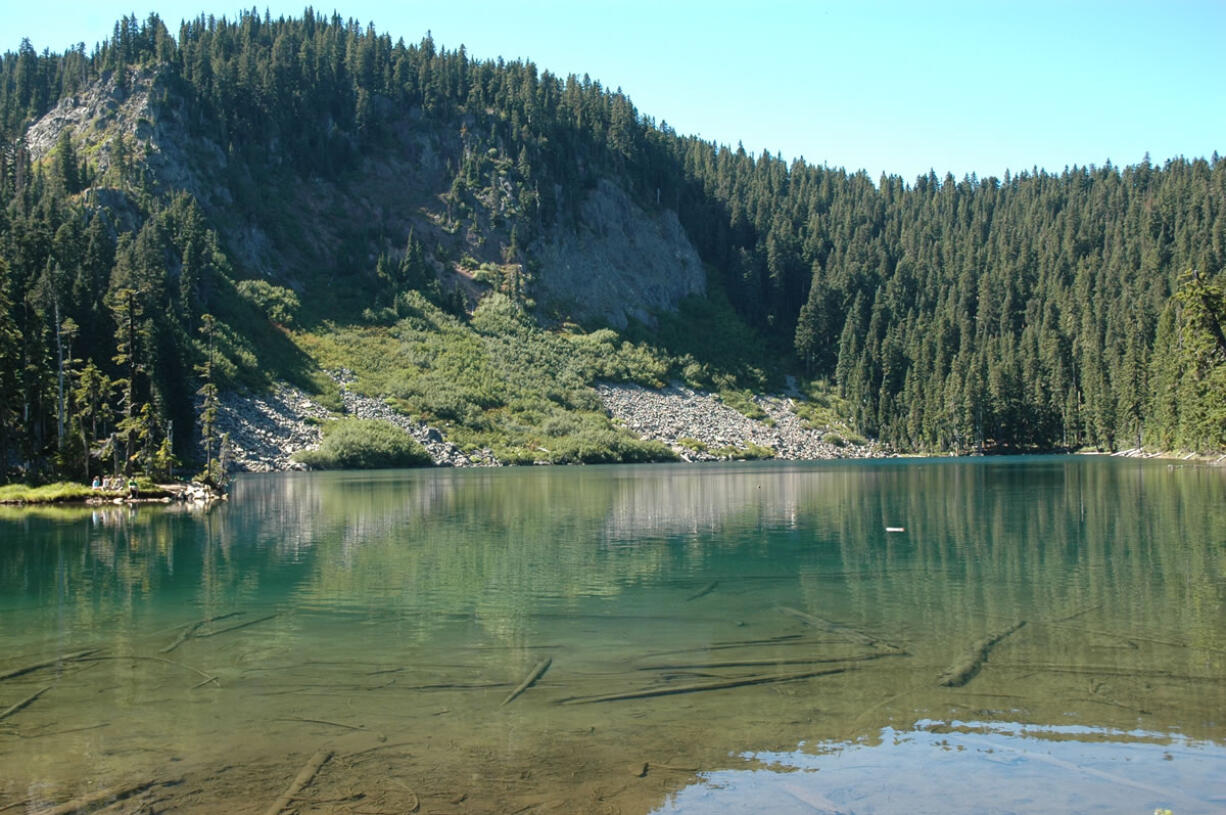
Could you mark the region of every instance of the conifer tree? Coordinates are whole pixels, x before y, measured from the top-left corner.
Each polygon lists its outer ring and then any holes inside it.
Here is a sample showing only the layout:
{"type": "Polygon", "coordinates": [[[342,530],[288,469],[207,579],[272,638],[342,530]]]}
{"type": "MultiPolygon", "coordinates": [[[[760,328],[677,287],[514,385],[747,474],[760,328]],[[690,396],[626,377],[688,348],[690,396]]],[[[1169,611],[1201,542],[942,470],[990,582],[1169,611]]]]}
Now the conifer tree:
{"type": "Polygon", "coordinates": [[[87,362],[78,375],[72,394],[72,412],[79,436],[82,450],[82,469],[85,479],[89,480],[91,471],[90,464],[91,457],[96,455],[95,445],[102,441],[100,437],[101,430],[109,422],[112,384],[108,376],[91,360],[87,362]]]}
{"type": "Polygon", "coordinates": [[[60,131],[55,150],[54,179],[59,186],[67,195],[73,195],[81,191],[84,186],[84,174],[78,163],[70,132],[67,127],[60,131]]]}
{"type": "Polygon", "coordinates": [[[132,465],[138,453],[138,443],[146,429],[147,422],[143,414],[143,403],[138,401],[138,376],[143,373],[144,367],[139,360],[141,339],[141,314],[136,292],[129,288],[122,288],[112,294],[110,309],[117,328],[115,340],[115,353],[112,360],[125,374],[114,382],[120,393],[120,420],[117,427],[118,437],[123,441],[124,475],[132,475],[132,465]]]}
{"type": "Polygon", "coordinates": [[[206,483],[215,486],[220,483],[222,474],[212,453],[217,443],[215,436],[216,421],[220,405],[217,385],[214,380],[214,337],[216,329],[216,322],[212,314],[203,314],[201,318],[200,333],[205,337],[206,351],[203,363],[196,368],[203,383],[197,393],[201,400],[200,407],[199,422],[205,455],[205,466],[203,471],[198,477],[206,483]]]}
{"type": "Polygon", "coordinates": [[[9,267],[4,258],[0,256],[0,478],[5,477],[21,416],[20,407],[22,399],[20,369],[16,362],[21,357],[22,341],[21,333],[12,314],[13,302],[9,293],[10,285],[9,267]]]}

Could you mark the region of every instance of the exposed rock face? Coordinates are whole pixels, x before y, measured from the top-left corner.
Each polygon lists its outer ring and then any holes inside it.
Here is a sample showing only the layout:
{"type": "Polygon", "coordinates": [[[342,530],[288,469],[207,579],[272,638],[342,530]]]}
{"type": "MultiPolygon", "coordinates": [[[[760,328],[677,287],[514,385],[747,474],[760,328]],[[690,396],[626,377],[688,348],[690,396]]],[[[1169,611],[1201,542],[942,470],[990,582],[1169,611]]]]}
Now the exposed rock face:
{"type": "MultiPolygon", "coordinates": [[[[120,87],[113,74],[88,86],[76,95],[62,99],[55,107],[30,127],[26,134],[26,143],[33,159],[41,159],[54,147],[63,128],[71,128],[77,140],[87,146],[114,140],[119,135],[137,142],[146,142],[151,138],[154,115],[150,106],[150,84],[148,77],[138,74],[133,87],[127,90],[120,87]]],[[[113,157],[110,151],[103,150],[96,157],[98,171],[105,174],[113,157]]]]}
{"type": "Polygon", "coordinates": [[[287,385],[278,385],[269,393],[258,396],[243,396],[231,393],[223,397],[216,424],[217,432],[228,434],[230,443],[230,467],[235,470],[253,472],[282,471],[305,468],[292,461],[291,456],[300,450],[317,447],[321,436],[319,423],[329,417],[329,411],[306,396],[302,391],[287,385]],[[316,421],[308,423],[308,417],[316,421]]]}
{"type": "Polygon", "coordinates": [[[602,179],[581,205],[578,230],[558,229],[546,240],[533,244],[532,254],[539,263],[538,299],[547,312],[559,311],[579,320],[602,320],[615,327],[624,328],[630,318],[651,324],[653,311],[672,311],[685,296],[705,294],[706,279],[702,263],[672,210],[647,213],[613,182],[602,179]]]}
{"type": "Polygon", "coordinates": [[[880,457],[886,453],[879,445],[832,444],[823,440],[823,432],[808,427],[792,412],[789,398],[754,396],[754,402],[769,416],[772,423],[751,419],[722,403],[715,395],[677,386],[654,390],[635,385],[600,384],[596,387],[608,412],[636,434],[666,443],[685,460],[700,461],[719,458],[712,452],[724,447],[747,448],[750,444],[770,448],[778,459],[803,460],[880,457]],[[698,441],[706,447],[706,451],[681,444],[682,439],[698,441]]]}
{"type": "MultiPolygon", "coordinates": [[[[300,450],[317,448],[321,439],[321,424],[334,416],[329,410],[312,400],[299,389],[281,383],[269,393],[257,396],[229,394],[223,398],[217,421],[217,433],[228,433],[230,441],[230,468],[237,471],[267,472],[305,469],[291,458],[300,450]]],[[[440,431],[397,412],[383,400],[360,396],[346,388],[345,372],[341,372],[342,392],[347,415],[358,418],[386,420],[404,429],[426,448],[437,466],[490,466],[498,463],[487,449],[466,454],[444,439],[440,431]]]]}
{"type": "Polygon", "coordinates": [[[70,129],[79,154],[88,153],[99,177],[106,176],[121,153],[118,141],[123,140],[123,150],[132,166],[147,164],[156,187],[163,191],[186,190],[203,202],[215,201],[221,206],[231,203],[228,191],[213,178],[200,179],[202,171],[212,176],[227,163],[225,152],[211,140],[189,136],[183,124],[187,114],[182,100],[168,91],[164,79],[154,70],[129,69],[127,87],[121,87],[113,71],[72,97],[66,97],[27,131],[26,138],[32,157],[39,160],[54,147],[63,129],[70,129]]]}

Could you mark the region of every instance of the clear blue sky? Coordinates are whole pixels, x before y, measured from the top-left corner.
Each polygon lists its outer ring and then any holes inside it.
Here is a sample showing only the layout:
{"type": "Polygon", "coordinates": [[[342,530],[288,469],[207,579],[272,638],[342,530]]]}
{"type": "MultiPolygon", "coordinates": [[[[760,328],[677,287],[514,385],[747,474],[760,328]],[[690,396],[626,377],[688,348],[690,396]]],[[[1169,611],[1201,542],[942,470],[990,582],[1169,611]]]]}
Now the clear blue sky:
{"type": "MultiPolygon", "coordinates": [[[[1153,161],[1226,153],[1226,0],[1100,1],[830,2],[647,0],[527,0],[491,2],[354,0],[346,5],[319,6],[413,43],[430,30],[437,44],[453,49],[463,44],[473,58],[527,58],[556,74],[585,74],[629,95],[641,113],[666,121],[679,133],[827,165],[902,175],[908,182],[929,170],[986,176],[1036,167],[1057,171],[1074,164],[1136,164],[1148,151],[1153,161]]],[[[14,50],[25,35],[38,51],[105,39],[119,15],[159,13],[174,33],[180,20],[203,12],[233,18],[242,5],[203,5],[207,0],[171,0],[134,6],[110,0],[48,0],[7,7],[0,49],[14,50]]],[[[274,15],[298,16],[306,3],[259,5],[274,15]]]]}

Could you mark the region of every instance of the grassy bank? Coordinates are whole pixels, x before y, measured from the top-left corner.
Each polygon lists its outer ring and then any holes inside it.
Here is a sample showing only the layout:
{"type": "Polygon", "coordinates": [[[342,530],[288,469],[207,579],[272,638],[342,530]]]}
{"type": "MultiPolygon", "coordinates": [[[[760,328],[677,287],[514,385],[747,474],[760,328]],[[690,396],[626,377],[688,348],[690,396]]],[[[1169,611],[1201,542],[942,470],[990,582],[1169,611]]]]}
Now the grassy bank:
{"type": "MultiPolygon", "coordinates": [[[[94,489],[87,485],[76,482],[57,482],[49,484],[36,486],[21,484],[11,484],[0,486],[0,505],[42,505],[125,499],[129,497],[127,489],[115,490],[94,489]]],[[[190,487],[185,483],[160,484],[143,477],[137,477],[138,499],[144,500],[182,497],[182,493],[190,487]]]]}
{"type": "Polygon", "coordinates": [[[120,492],[95,490],[88,486],[74,482],[56,482],[51,484],[36,486],[21,484],[11,484],[0,487],[0,504],[46,504],[68,502],[82,502],[91,498],[108,497],[118,497],[120,492]]]}

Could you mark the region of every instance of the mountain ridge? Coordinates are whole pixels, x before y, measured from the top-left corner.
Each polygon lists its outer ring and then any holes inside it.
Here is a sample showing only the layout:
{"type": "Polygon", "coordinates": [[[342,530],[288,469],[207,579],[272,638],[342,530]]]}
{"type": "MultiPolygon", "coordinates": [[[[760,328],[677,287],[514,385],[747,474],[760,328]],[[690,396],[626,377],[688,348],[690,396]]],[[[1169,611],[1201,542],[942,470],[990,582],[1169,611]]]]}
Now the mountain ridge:
{"type": "Polygon", "coordinates": [[[804,374],[843,422],[900,449],[934,451],[1159,448],[1216,449],[1226,446],[1226,352],[1213,344],[1225,316],[1226,163],[1219,157],[956,180],[931,173],[910,184],[729,149],[677,134],[638,113],[625,95],[578,77],[557,78],[527,62],[476,62],[427,40],[409,47],[369,28],[308,12],[300,18],[198,18],[172,36],[159,19],[125,18],[95,53],[35,54],[27,45],[0,60],[0,196],[7,202],[0,237],[4,277],[4,400],[36,420],[23,428],[13,406],[0,416],[0,460],[29,469],[75,460],[149,461],[158,437],[190,458],[200,388],[294,382],[339,405],[323,368],[350,367],[362,391],[445,427],[464,446],[494,446],[509,460],[531,459],[538,447],[567,450],[559,461],[645,455],[601,410],[590,386],[605,379],[659,386],[674,381],[726,393],[777,388],[785,373],[804,374]],[[79,393],[89,366],[125,391],[102,401],[79,393]],[[101,430],[81,428],[83,414],[102,418],[101,430]]]}

